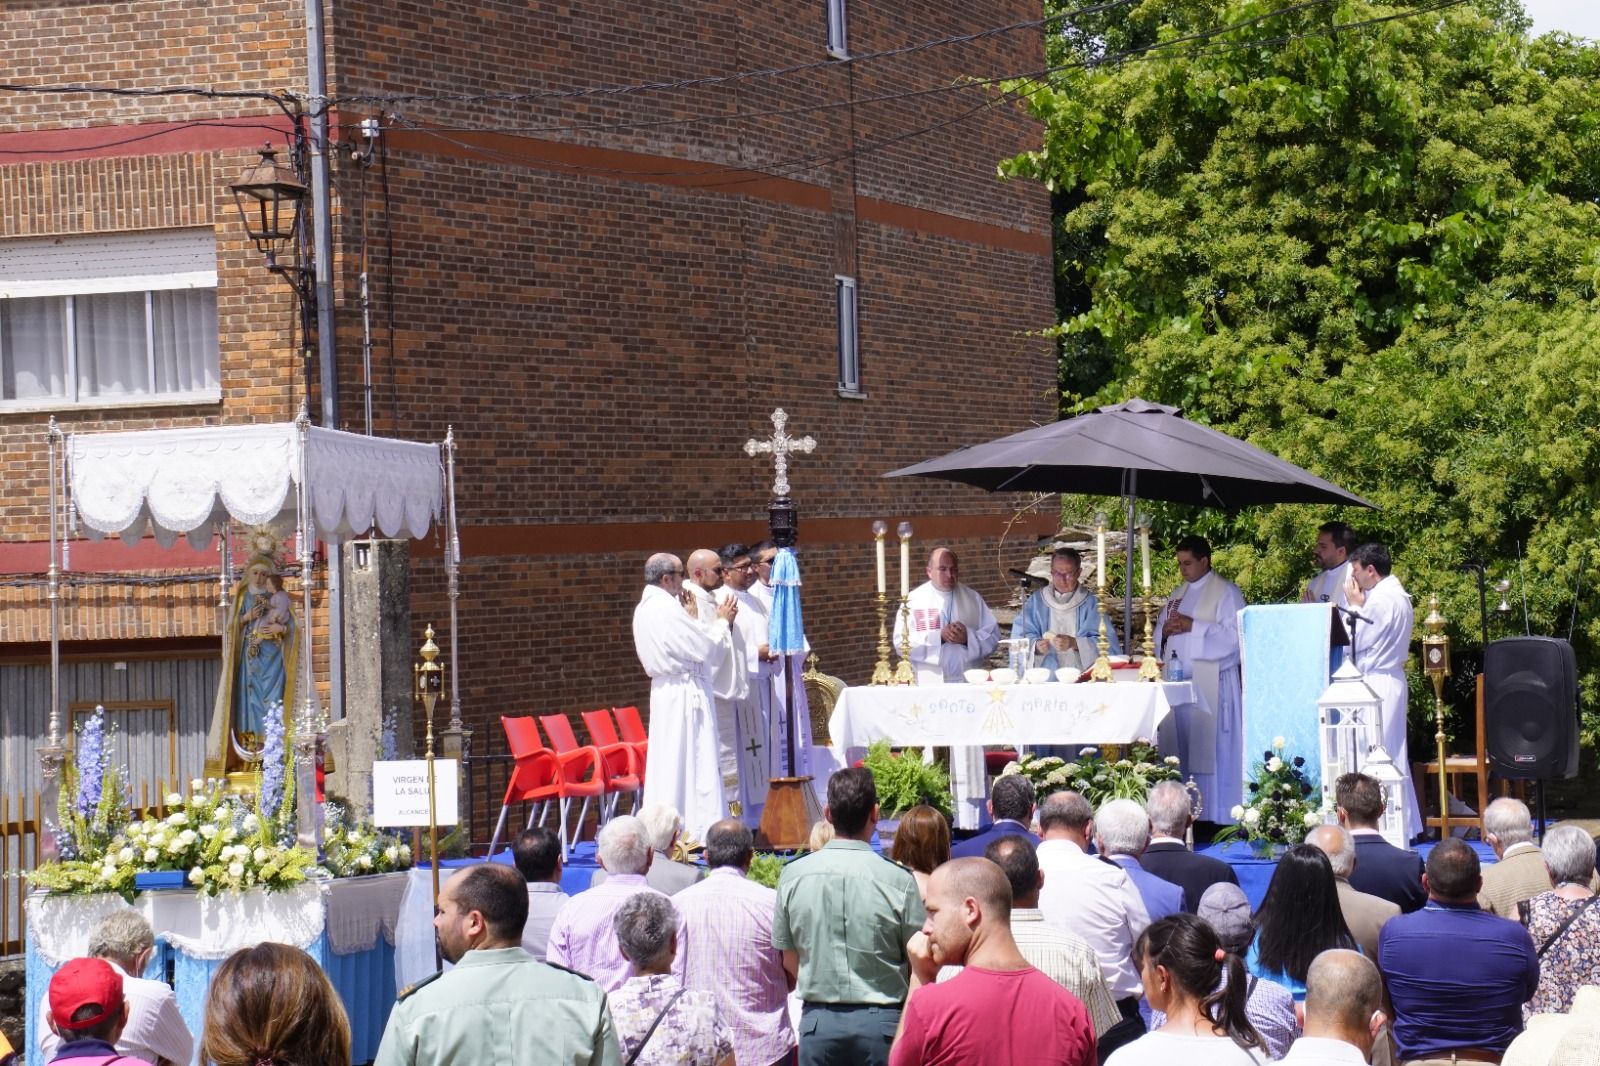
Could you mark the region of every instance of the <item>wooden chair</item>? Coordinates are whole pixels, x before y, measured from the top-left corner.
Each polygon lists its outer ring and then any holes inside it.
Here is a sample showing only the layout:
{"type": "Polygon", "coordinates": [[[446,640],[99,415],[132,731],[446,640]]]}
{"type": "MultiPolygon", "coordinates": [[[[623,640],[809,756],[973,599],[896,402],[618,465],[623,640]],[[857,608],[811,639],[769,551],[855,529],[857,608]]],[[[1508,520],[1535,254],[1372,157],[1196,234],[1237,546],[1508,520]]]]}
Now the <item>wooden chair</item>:
{"type": "MultiPolygon", "coordinates": [[[[1484,700],[1484,678],[1480,673],[1477,679],[1475,705],[1475,753],[1471,755],[1447,755],[1442,769],[1448,787],[1453,794],[1459,795],[1457,788],[1462,778],[1476,778],[1477,799],[1476,816],[1449,817],[1450,826],[1476,826],[1481,834],[1483,830],[1483,813],[1490,801],[1489,768],[1487,760],[1484,700]]],[[[1437,800],[1437,781],[1428,785],[1430,777],[1436,779],[1442,770],[1436,757],[1433,761],[1412,762],[1412,777],[1420,812],[1426,812],[1428,799],[1437,800]]],[[[1424,817],[1424,828],[1439,828],[1444,824],[1440,817],[1424,817]]]]}

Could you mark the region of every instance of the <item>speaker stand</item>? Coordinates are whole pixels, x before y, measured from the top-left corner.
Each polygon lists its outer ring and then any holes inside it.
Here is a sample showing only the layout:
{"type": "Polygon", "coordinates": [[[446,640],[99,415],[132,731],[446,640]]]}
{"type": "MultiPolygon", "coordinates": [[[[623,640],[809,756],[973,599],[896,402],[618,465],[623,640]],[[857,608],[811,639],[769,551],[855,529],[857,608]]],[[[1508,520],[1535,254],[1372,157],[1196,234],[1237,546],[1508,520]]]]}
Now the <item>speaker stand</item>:
{"type": "Polygon", "coordinates": [[[1543,779],[1539,779],[1534,782],[1535,786],[1535,826],[1538,842],[1542,846],[1545,836],[1547,815],[1545,789],[1545,783],[1543,779]]]}

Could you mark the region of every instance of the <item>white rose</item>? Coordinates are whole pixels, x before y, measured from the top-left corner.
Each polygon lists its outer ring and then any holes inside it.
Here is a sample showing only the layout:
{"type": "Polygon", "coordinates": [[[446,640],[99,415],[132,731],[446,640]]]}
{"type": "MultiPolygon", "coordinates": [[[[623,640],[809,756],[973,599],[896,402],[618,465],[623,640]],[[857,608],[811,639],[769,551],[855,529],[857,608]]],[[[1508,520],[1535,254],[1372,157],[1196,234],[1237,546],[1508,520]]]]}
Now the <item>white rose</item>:
{"type": "Polygon", "coordinates": [[[370,868],[372,864],[371,858],[365,854],[361,854],[356,861],[357,866],[364,869],[370,868]]]}
{"type": "Polygon", "coordinates": [[[165,798],[166,804],[170,806],[184,803],[184,798],[181,793],[174,792],[169,794],[165,798]]]}
{"type": "Polygon", "coordinates": [[[147,864],[153,864],[159,860],[160,854],[156,848],[152,847],[146,849],[143,855],[143,861],[147,864]]]}
{"type": "Polygon", "coordinates": [[[411,850],[408,844],[402,844],[399,849],[400,855],[400,861],[408,863],[411,859],[411,850]]]}
{"type": "Polygon", "coordinates": [[[193,778],[190,783],[191,792],[200,792],[204,790],[206,786],[205,780],[198,778],[193,778]]]}
{"type": "Polygon", "coordinates": [[[186,847],[195,843],[198,838],[196,832],[191,829],[185,829],[179,835],[178,839],[186,847]]]}
{"type": "Polygon", "coordinates": [[[198,886],[204,882],[204,871],[202,867],[196,866],[189,871],[187,879],[190,884],[198,886]]]}
{"type": "Polygon", "coordinates": [[[1243,811],[1243,820],[1245,823],[1253,826],[1260,822],[1262,816],[1260,811],[1254,807],[1243,811]]]}
{"type": "Polygon", "coordinates": [[[1308,811],[1304,817],[1304,823],[1308,828],[1320,825],[1322,820],[1320,812],[1314,811],[1308,811]]]}
{"type": "Polygon", "coordinates": [[[1282,735],[1278,736],[1275,736],[1272,741],[1272,747],[1276,750],[1283,750],[1286,746],[1286,739],[1282,735]]]}
{"type": "Polygon", "coordinates": [[[383,853],[386,860],[392,864],[398,860],[398,849],[394,846],[387,847],[383,853]]]}
{"type": "Polygon", "coordinates": [[[215,838],[218,831],[216,826],[211,824],[205,824],[200,827],[199,833],[205,840],[209,841],[215,838]]]}
{"type": "Polygon", "coordinates": [[[100,871],[100,875],[103,881],[110,882],[116,879],[117,872],[117,868],[113,865],[107,864],[100,871]]]}
{"type": "Polygon", "coordinates": [[[222,830],[222,839],[226,842],[230,842],[237,838],[237,832],[231,825],[222,830]]]}
{"type": "Polygon", "coordinates": [[[237,862],[230,863],[227,869],[230,876],[235,879],[239,879],[243,877],[245,870],[243,863],[237,862]]]}
{"type": "Polygon", "coordinates": [[[185,850],[185,845],[181,838],[175,837],[166,845],[166,850],[169,854],[176,855],[185,850]]]}
{"type": "Polygon", "coordinates": [[[1172,755],[1164,757],[1165,764],[1176,767],[1180,762],[1179,757],[1172,755]]]}
{"type": "Polygon", "coordinates": [[[268,853],[265,847],[258,846],[254,851],[253,855],[254,861],[258,864],[263,864],[267,861],[268,853]]]}
{"type": "Polygon", "coordinates": [[[165,831],[158,831],[147,836],[147,843],[152,846],[158,848],[165,845],[167,838],[165,831]]]}
{"type": "Polygon", "coordinates": [[[134,860],[134,852],[132,848],[124,846],[118,853],[118,861],[125,864],[130,863],[134,860]]]}
{"type": "Polygon", "coordinates": [[[1230,817],[1236,822],[1240,820],[1244,812],[1244,807],[1241,805],[1235,805],[1231,808],[1230,817]]]}
{"type": "Polygon", "coordinates": [[[260,824],[257,817],[254,813],[250,813],[245,816],[242,823],[242,827],[245,832],[253,832],[257,830],[260,824]]]}
{"type": "Polygon", "coordinates": [[[1266,763],[1266,769],[1272,773],[1276,773],[1282,770],[1284,766],[1283,762],[1279,757],[1274,757],[1266,763]]]}

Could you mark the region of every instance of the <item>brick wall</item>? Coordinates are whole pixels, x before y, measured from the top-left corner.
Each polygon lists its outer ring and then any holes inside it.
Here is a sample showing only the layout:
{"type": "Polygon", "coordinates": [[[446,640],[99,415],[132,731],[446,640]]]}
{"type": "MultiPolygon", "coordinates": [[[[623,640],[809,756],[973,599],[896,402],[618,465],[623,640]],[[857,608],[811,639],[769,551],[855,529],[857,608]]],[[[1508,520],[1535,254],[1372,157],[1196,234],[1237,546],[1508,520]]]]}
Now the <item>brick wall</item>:
{"type": "MultiPolygon", "coordinates": [[[[885,470],[1054,417],[1054,352],[1031,334],[1053,321],[1048,199],[1039,187],[995,179],[995,161],[1037,142],[1037,128],[988,89],[927,93],[969,77],[1023,72],[1042,62],[1038,30],[855,64],[823,63],[823,3],[794,0],[634,4],[338,0],[330,6],[330,82],[336,94],[495,92],[674,79],[818,62],[814,69],[693,89],[503,103],[341,101],[341,123],[379,113],[389,130],[370,165],[335,159],[340,425],[360,430],[364,415],[358,270],[371,272],[372,398],[377,432],[433,441],[455,426],[464,551],[460,644],[464,710],[491,751],[503,748],[497,714],[648,702],[628,628],[646,554],[761,537],[772,464],[743,455],[745,438],[768,435],[774,405],[821,444],[790,471],[802,518],[808,628],[825,670],[859,682],[869,674],[876,641],[869,521],[908,517],[918,524],[917,571],[935,539],[960,549],[966,577],[996,601],[1006,598],[1001,568],[1022,563],[1048,512],[1001,534],[1021,500],[938,482],[881,480],[885,470]],[[858,277],[864,399],[837,395],[834,274],[858,277]]],[[[226,184],[251,160],[239,124],[272,113],[259,102],[47,97],[0,101],[9,129],[95,126],[94,146],[146,124],[209,116],[232,122],[203,146],[0,165],[0,205],[23,210],[0,236],[208,223],[218,231],[224,401],[201,409],[70,412],[68,430],[287,419],[300,403],[288,294],[239,234],[226,184]]],[[[50,61],[88,27],[127,47],[72,68],[71,78],[147,86],[182,81],[246,89],[301,85],[298,4],[225,4],[184,15],[158,4],[42,5],[5,16],[26,28],[15,80],[65,77],[50,61]],[[146,24],[164,27],[164,41],[145,40],[146,24]]],[[[851,4],[850,48],[857,55],[1039,17],[1038,2],[896,2],[851,4]]],[[[0,547],[43,539],[43,416],[0,413],[0,456],[11,488],[0,505],[0,547]]],[[[416,546],[415,628],[431,621],[448,649],[448,612],[436,542],[416,546]]],[[[96,635],[113,638],[152,632],[136,615],[113,611],[96,635]]],[[[173,606],[134,597],[159,619],[173,606]]]]}

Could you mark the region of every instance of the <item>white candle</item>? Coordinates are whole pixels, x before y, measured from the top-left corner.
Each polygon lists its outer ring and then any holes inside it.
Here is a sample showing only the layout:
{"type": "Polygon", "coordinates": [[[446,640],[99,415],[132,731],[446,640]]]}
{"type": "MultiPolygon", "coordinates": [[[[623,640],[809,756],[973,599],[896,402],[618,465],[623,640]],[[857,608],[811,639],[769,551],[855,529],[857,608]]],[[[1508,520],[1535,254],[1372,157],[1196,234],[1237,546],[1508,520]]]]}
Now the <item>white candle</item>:
{"type": "Polygon", "coordinates": [[[873,523],[872,529],[875,536],[877,593],[881,596],[886,593],[886,553],[884,541],[887,526],[881,520],[873,523]]]}
{"type": "Polygon", "coordinates": [[[1106,561],[1105,515],[1099,513],[1096,517],[1096,585],[1103,590],[1107,582],[1105,569],[1106,561]]]}
{"type": "Polygon", "coordinates": [[[901,596],[906,598],[909,594],[909,561],[910,557],[909,544],[912,533],[912,529],[909,523],[903,522],[897,527],[900,540],[901,596]]]}
{"type": "Polygon", "coordinates": [[[1152,581],[1150,561],[1149,542],[1149,530],[1147,525],[1140,525],[1143,588],[1147,596],[1150,590],[1152,581]]]}

